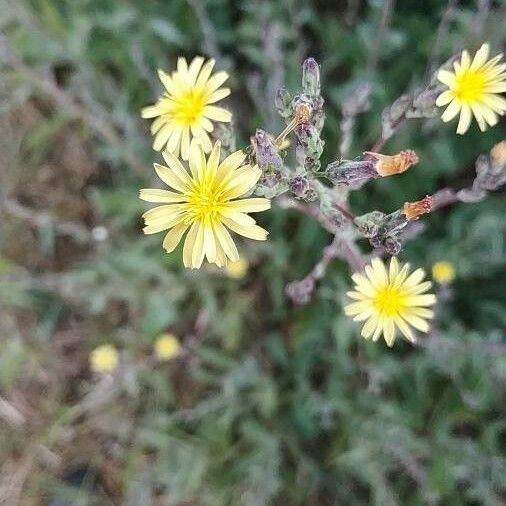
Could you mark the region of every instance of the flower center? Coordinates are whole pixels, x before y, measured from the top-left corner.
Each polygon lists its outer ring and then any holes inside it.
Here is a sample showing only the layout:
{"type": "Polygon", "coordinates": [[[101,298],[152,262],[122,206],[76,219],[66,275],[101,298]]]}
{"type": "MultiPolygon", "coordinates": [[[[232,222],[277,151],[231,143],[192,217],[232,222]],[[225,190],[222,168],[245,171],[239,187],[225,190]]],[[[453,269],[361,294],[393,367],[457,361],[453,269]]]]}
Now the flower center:
{"type": "Polygon", "coordinates": [[[483,93],[485,82],[485,77],[482,71],[465,71],[456,78],[455,94],[458,99],[464,102],[474,101],[480,98],[483,93]]]}
{"type": "Polygon", "coordinates": [[[173,119],[183,125],[190,125],[195,123],[202,115],[205,104],[203,98],[202,92],[197,92],[193,89],[189,89],[175,101],[171,114],[173,119]]]}
{"type": "Polygon", "coordinates": [[[375,308],[380,312],[387,316],[393,316],[398,314],[401,309],[405,306],[405,297],[398,288],[395,288],[387,285],[386,287],[379,289],[373,301],[375,308]]]}
{"type": "Polygon", "coordinates": [[[220,193],[207,185],[202,184],[195,187],[188,197],[188,221],[205,221],[209,222],[218,221],[220,213],[224,206],[224,202],[220,197],[220,193]]]}

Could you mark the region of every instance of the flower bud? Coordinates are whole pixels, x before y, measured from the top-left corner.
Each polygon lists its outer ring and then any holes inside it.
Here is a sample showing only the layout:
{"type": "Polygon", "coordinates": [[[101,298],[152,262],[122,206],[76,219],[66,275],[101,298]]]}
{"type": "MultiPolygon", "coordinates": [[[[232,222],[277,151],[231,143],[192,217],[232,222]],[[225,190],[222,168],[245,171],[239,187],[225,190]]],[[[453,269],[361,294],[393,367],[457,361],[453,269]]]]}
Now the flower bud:
{"type": "Polygon", "coordinates": [[[310,300],[315,287],[315,281],[311,278],[306,278],[300,281],[294,281],[290,283],[286,286],[285,291],[286,295],[291,299],[294,304],[301,305],[307,304],[310,300]]]}
{"type": "Polygon", "coordinates": [[[418,219],[418,217],[424,214],[429,213],[432,209],[432,197],[428,195],[422,199],[413,203],[408,202],[404,203],[403,212],[409,222],[410,221],[418,219]]]}
{"type": "Polygon", "coordinates": [[[304,93],[311,95],[320,95],[320,72],[318,64],[314,58],[308,58],[303,62],[302,73],[302,86],[304,93]]]}
{"type": "Polygon", "coordinates": [[[299,175],[291,179],[289,183],[289,187],[290,191],[298,197],[304,197],[308,191],[310,187],[308,179],[305,176],[299,175]]]}
{"type": "Polygon", "coordinates": [[[269,166],[279,168],[282,164],[282,160],[280,156],[272,138],[264,131],[260,129],[257,129],[254,137],[252,140],[255,150],[257,164],[261,169],[265,169],[269,166]]]}
{"type": "Polygon", "coordinates": [[[402,245],[400,241],[394,236],[386,236],[383,242],[383,245],[387,253],[393,256],[397,255],[401,250],[402,249],[402,245]]]}
{"type": "Polygon", "coordinates": [[[357,226],[362,234],[367,238],[372,238],[378,235],[380,228],[384,225],[385,221],[386,215],[380,211],[373,211],[364,215],[356,217],[354,221],[357,226]]]}
{"type": "Polygon", "coordinates": [[[413,150],[405,150],[391,156],[372,152],[365,152],[364,154],[369,156],[375,159],[374,167],[377,173],[382,177],[400,174],[404,172],[419,161],[418,157],[413,150]]]}
{"type": "Polygon", "coordinates": [[[378,174],[375,169],[373,160],[364,160],[362,161],[336,161],[329,164],[326,169],[327,176],[333,184],[341,184],[347,186],[349,186],[362,181],[366,181],[372,178],[377,178],[378,174]]]}

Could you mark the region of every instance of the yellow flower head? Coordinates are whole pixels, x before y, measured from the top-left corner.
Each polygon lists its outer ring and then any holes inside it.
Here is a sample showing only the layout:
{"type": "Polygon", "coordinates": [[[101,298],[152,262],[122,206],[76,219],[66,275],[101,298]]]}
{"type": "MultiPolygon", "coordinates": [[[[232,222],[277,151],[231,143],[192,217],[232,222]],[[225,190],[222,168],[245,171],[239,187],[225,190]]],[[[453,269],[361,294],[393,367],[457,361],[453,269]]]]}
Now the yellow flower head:
{"type": "Polygon", "coordinates": [[[183,160],[188,160],[191,140],[195,137],[202,145],[206,154],[213,148],[208,133],[213,131],[213,121],[230,122],[232,117],[230,112],[213,104],[229,95],[231,89],[219,87],[227,80],[228,76],[227,72],[221,71],[210,77],[215,61],[211,59],[205,63],[203,57],[195,57],[189,65],[184,57],[179,57],[176,70],[169,75],[159,69],[159,77],[166,90],[165,94],[152,106],[145,107],[142,111],[142,118],[155,118],[151,127],[151,132],[154,137],[153,149],[160,151],[165,147],[177,157],[180,151],[183,160]]]}
{"type": "Polygon", "coordinates": [[[432,276],[435,281],[441,284],[448,284],[452,282],[455,278],[456,274],[454,265],[450,262],[446,261],[438,261],[433,264],[432,269],[432,276]]]}
{"type": "Polygon", "coordinates": [[[249,265],[248,261],[243,258],[238,258],[240,259],[234,262],[229,262],[226,266],[226,273],[230,278],[235,279],[241,279],[245,277],[248,271],[249,265]]]}
{"type": "Polygon", "coordinates": [[[169,229],[163,242],[163,246],[167,252],[172,252],[187,231],[183,249],[183,263],[187,268],[200,268],[205,256],[208,261],[222,267],[226,265],[228,260],[235,261],[239,259],[238,251],[228,229],[240,235],[257,240],[266,240],[267,232],[256,224],[255,220],[245,213],[261,212],[270,208],[270,200],[263,198],[240,198],[249,192],[256,184],[262,173],[256,166],[243,165],[246,155],[241,151],[236,151],[220,163],[220,143],[216,142],[207,160],[200,144],[192,143],[190,150],[189,172],[172,153],[164,151],[163,155],[168,167],[154,164],[158,176],[173,190],[145,189],[140,190],[140,199],[163,204],[144,213],[145,226],[144,233],[151,234],[169,229]]]}
{"type": "Polygon", "coordinates": [[[450,88],[443,92],[436,100],[436,106],[444,106],[449,104],[442,116],[443,122],[448,122],[460,113],[460,117],[457,129],[457,134],[463,134],[468,130],[473,114],[478,123],[480,130],[485,132],[487,125],[494,126],[498,121],[498,117],[506,113],[506,100],[498,94],[506,92],[506,64],[499,64],[502,53],[487,61],[489,53],[489,45],[484,43],[474,56],[472,61],[467,51],[462,51],[461,60],[454,63],[454,72],[440,70],[437,75],[438,80],[450,88]]]}
{"type": "Polygon", "coordinates": [[[113,371],[117,367],[119,359],[118,353],[116,349],[111,345],[101,345],[93,350],[90,355],[90,366],[93,372],[100,373],[105,373],[113,371]]]}
{"type": "Polygon", "coordinates": [[[172,334],[167,333],[160,336],[155,342],[154,346],[155,352],[158,358],[163,361],[167,361],[178,356],[181,351],[181,346],[177,338],[172,334]]]}
{"type": "Polygon", "coordinates": [[[392,346],[396,336],[396,327],[410,342],[415,342],[415,337],[412,331],[411,327],[425,333],[430,329],[427,320],[433,318],[433,311],[426,308],[436,303],[435,295],[424,293],[433,285],[428,281],[422,282],[426,272],[419,268],[409,275],[409,264],[405,264],[401,269],[397,257],[392,257],[388,270],[381,259],[375,258],[365,268],[365,275],[357,272],[351,277],[355,283],[355,291],[347,292],[348,297],[356,301],[344,307],[345,315],[354,316],[353,321],[365,321],[361,334],[366,339],[372,338],[375,342],[382,333],[388,346],[392,346]]]}

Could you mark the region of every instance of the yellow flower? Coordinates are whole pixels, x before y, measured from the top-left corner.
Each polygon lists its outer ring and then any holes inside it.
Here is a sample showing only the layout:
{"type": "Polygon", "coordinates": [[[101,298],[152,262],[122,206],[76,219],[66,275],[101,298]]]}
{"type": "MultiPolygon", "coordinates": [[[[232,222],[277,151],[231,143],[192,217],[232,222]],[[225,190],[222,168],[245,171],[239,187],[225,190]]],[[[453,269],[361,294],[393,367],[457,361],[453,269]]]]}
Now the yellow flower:
{"type": "Polygon", "coordinates": [[[427,320],[433,318],[433,311],[426,308],[436,303],[435,295],[425,293],[432,285],[430,281],[421,282],[425,275],[424,271],[419,268],[409,275],[409,264],[405,264],[401,269],[397,257],[392,257],[388,272],[382,260],[375,258],[365,268],[365,274],[356,273],[351,277],[355,283],[355,290],[347,293],[348,297],[356,301],[344,307],[345,315],[354,316],[353,321],[365,321],[361,334],[366,339],[372,338],[375,342],[382,333],[388,346],[392,346],[395,340],[397,327],[410,342],[415,342],[415,337],[412,331],[411,327],[425,333],[430,329],[427,320]]]}
{"type": "Polygon", "coordinates": [[[248,261],[243,258],[239,258],[239,260],[233,262],[229,262],[226,267],[226,273],[230,278],[237,279],[241,279],[245,277],[248,271],[249,265],[248,261]]]}
{"type": "Polygon", "coordinates": [[[222,267],[226,265],[228,260],[235,261],[239,259],[238,251],[228,229],[240,235],[257,240],[266,240],[267,232],[256,224],[255,220],[245,213],[260,212],[270,208],[270,200],[263,198],[251,198],[239,199],[254,187],[263,172],[255,166],[243,165],[246,155],[241,151],[236,151],[220,163],[220,143],[216,142],[207,160],[200,145],[194,142],[190,147],[189,172],[171,152],[163,152],[167,167],[155,163],[155,169],[161,180],[174,190],[144,189],[140,190],[140,199],[164,204],[144,213],[145,226],[144,233],[151,234],[169,229],[162,244],[168,253],[173,251],[187,231],[183,249],[183,262],[186,267],[200,268],[205,256],[208,261],[222,267]]]}
{"type": "Polygon", "coordinates": [[[212,105],[230,94],[230,88],[219,88],[228,79],[228,74],[222,70],[210,77],[215,61],[211,59],[204,64],[204,57],[195,57],[189,65],[184,57],[179,57],[177,63],[177,70],[170,75],[160,70],[158,74],[166,90],[165,94],[152,106],[145,107],[142,111],[142,118],[155,118],[151,127],[151,132],[154,137],[153,149],[160,151],[165,147],[177,157],[180,151],[183,159],[188,161],[191,139],[195,138],[201,143],[205,152],[211,151],[212,146],[208,133],[213,131],[213,121],[230,122],[232,116],[230,112],[220,107],[212,105]]]}
{"type": "Polygon", "coordinates": [[[498,121],[498,117],[506,113],[506,100],[498,94],[506,92],[506,64],[498,64],[503,54],[498,55],[487,61],[489,53],[489,45],[484,43],[474,56],[472,61],[467,51],[463,51],[459,62],[454,63],[454,72],[440,70],[437,75],[438,80],[450,88],[443,92],[436,100],[436,106],[448,106],[442,115],[442,120],[447,123],[460,113],[460,117],[457,129],[457,134],[463,134],[468,130],[473,114],[481,130],[485,132],[487,125],[494,126],[498,121]]]}
{"type": "Polygon", "coordinates": [[[441,284],[447,284],[452,282],[455,278],[456,274],[454,265],[450,262],[446,261],[437,261],[432,266],[432,276],[435,281],[441,284]]]}
{"type": "Polygon", "coordinates": [[[181,346],[177,338],[172,334],[167,333],[160,336],[156,341],[154,345],[155,352],[158,358],[164,361],[172,359],[179,355],[181,351],[181,346]]]}
{"type": "Polygon", "coordinates": [[[113,371],[117,367],[119,359],[118,353],[116,349],[111,345],[101,345],[93,350],[90,355],[90,366],[93,372],[100,373],[104,373],[113,371]]]}

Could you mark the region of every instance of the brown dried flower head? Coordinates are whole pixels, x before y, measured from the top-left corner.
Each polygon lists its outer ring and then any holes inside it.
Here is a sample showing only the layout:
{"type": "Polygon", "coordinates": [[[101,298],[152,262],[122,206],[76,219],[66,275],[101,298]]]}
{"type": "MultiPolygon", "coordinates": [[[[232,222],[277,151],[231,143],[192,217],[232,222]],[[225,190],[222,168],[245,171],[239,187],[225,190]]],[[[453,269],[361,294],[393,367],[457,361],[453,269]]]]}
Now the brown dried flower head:
{"type": "Polygon", "coordinates": [[[382,177],[400,174],[404,172],[419,161],[417,154],[412,150],[404,150],[394,155],[384,155],[379,153],[369,152],[363,153],[375,159],[375,170],[382,177]]]}
{"type": "Polygon", "coordinates": [[[294,117],[297,124],[298,125],[306,123],[311,119],[312,109],[310,105],[306,103],[298,103],[295,108],[295,115],[294,117]]]}
{"type": "Polygon", "coordinates": [[[415,220],[420,216],[424,214],[428,213],[432,210],[432,206],[433,200],[431,196],[427,195],[427,196],[420,200],[412,203],[408,202],[404,203],[403,211],[408,221],[415,220]]]}
{"type": "Polygon", "coordinates": [[[503,140],[495,145],[490,152],[490,156],[492,160],[495,164],[501,165],[506,163],[506,140],[503,140]]]}

